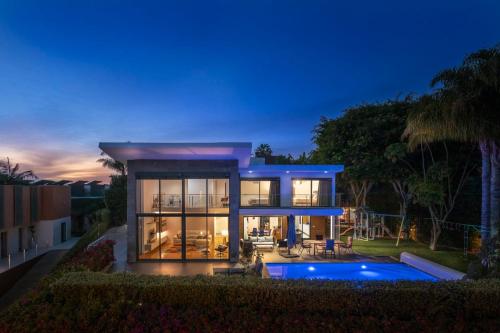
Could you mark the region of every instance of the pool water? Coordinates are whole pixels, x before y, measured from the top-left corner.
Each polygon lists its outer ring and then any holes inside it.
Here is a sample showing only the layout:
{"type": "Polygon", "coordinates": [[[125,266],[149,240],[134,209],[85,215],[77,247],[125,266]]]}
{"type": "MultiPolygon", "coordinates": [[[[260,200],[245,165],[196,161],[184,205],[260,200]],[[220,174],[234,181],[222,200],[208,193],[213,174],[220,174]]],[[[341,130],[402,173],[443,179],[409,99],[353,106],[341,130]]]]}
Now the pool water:
{"type": "Polygon", "coordinates": [[[437,281],[438,279],[417,269],[402,263],[383,263],[361,262],[353,263],[267,263],[266,265],[271,278],[282,279],[317,279],[340,280],[386,280],[390,281],[405,280],[414,280],[437,281]]]}

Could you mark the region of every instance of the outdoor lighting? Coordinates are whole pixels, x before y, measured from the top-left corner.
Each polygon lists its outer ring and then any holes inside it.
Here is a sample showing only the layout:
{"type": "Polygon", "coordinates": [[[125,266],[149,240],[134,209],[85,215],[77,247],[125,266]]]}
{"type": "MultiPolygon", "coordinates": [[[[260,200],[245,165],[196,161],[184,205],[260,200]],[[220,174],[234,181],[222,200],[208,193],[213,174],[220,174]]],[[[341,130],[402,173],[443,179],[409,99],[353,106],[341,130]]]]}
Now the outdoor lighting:
{"type": "Polygon", "coordinates": [[[286,173],[289,174],[291,172],[287,170],[286,173]]]}
{"type": "Polygon", "coordinates": [[[363,269],[366,269],[368,267],[365,265],[361,265],[362,270],[363,269]]]}
{"type": "Polygon", "coordinates": [[[310,271],[315,271],[315,267],[311,266],[309,266],[308,269],[310,271]]]}
{"type": "Polygon", "coordinates": [[[329,173],[327,172],[329,171],[324,171],[325,174],[329,173]]]}
{"type": "Polygon", "coordinates": [[[254,172],[251,170],[249,170],[248,173],[250,173],[250,174],[254,172]]]}

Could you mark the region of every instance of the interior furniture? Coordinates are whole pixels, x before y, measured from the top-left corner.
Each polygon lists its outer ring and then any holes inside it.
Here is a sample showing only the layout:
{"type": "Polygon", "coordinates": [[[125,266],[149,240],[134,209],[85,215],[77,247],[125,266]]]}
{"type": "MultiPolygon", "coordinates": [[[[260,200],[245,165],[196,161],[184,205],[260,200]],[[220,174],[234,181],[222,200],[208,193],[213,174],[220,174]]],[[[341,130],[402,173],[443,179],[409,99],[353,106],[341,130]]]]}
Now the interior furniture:
{"type": "Polygon", "coordinates": [[[250,236],[249,239],[252,243],[254,247],[256,247],[260,249],[262,248],[273,249],[274,247],[274,240],[273,236],[250,236]]]}

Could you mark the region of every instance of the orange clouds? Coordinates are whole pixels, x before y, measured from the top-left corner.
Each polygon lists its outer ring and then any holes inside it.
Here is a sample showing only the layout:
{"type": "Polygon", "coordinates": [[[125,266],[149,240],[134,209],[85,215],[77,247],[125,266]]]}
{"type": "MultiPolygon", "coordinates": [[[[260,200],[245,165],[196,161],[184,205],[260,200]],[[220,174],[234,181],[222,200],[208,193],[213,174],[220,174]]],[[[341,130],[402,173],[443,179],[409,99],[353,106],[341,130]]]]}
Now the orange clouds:
{"type": "Polygon", "coordinates": [[[109,176],[113,171],[103,168],[96,160],[100,157],[96,149],[96,154],[81,152],[70,152],[42,148],[32,149],[14,149],[11,147],[6,147],[0,144],[0,158],[3,159],[9,157],[13,163],[19,163],[22,170],[33,170],[36,175],[41,179],[62,180],[100,180],[106,183],[109,183],[109,176]]]}

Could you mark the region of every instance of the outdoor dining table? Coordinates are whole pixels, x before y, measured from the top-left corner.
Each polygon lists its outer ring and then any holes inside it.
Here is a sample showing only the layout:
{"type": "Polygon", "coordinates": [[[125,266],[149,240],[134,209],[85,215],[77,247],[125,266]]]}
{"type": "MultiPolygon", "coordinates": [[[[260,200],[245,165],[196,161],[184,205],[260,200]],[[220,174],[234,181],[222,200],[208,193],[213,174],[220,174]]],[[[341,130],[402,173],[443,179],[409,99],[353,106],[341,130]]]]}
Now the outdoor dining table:
{"type": "MultiPolygon", "coordinates": [[[[311,240],[303,242],[306,243],[313,245],[313,255],[316,256],[316,247],[319,245],[326,246],[326,240],[311,240]]],[[[344,242],[339,240],[335,240],[334,246],[337,246],[338,250],[338,254],[340,255],[340,245],[345,244],[344,242]]]]}

